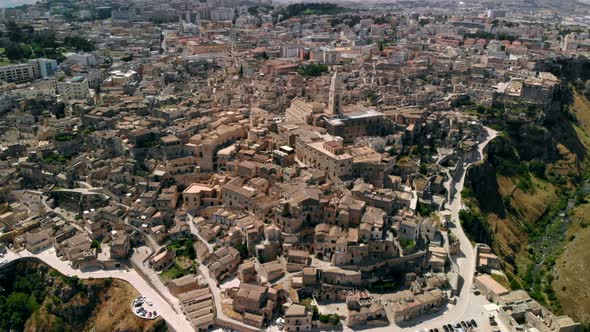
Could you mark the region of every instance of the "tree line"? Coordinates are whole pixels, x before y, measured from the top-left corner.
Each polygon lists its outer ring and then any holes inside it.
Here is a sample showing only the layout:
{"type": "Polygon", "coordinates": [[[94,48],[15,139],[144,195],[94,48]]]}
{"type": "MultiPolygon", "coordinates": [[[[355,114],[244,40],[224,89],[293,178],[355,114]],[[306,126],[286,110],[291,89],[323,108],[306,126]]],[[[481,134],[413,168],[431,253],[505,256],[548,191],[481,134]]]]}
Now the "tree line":
{"type": "Polygon", "coordinates": [[[64,60],[63,53],[64,49],[87,52],[95,50],[95,46],[93,42],[81,36],[67,36],[62,40],[57,40],[55,31],[49,29],[41,30],[35,30],[31,25],[20,25],[13,21],[9,21],[6,25],[6,32],[1,32],[0,37],[7,39],[2,45],[5,49],[4,54],[8,60],[15,61],[26,59],[41,57],[45,57],[60,60],[64,60]]]}

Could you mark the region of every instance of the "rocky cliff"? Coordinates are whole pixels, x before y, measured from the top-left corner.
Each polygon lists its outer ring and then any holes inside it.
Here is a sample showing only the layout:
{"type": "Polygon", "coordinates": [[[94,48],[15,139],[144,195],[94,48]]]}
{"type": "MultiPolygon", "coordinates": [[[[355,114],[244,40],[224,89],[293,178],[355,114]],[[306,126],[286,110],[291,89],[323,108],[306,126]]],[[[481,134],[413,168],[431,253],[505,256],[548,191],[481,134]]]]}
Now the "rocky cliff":
{"type": "Polygon", "coordinates": [[[582,225],[590,225],[590,213],[583,213],[584,209],[590,208],[588,193],[580,189],[588,180],[590,172],[587,153],[590,148],[590,103],[586,97],[590,95],[590,63],[586,60],[575,59],[571,65],[564,60],[544,65],[561,77],[563,83],[550,104],[542,107],[516,104],[502,105],[502,117],[487,118],[488,124],[493,126],[502,133],[487,146],[485,160],[471,168],[468,173],[464,200],[470,209],[470,215],[464,214],[467,223],[480,222],[482,227],[466,227],[467,231],[476,230],[472,237],[481,240],[482,234],[490,237],[485,242],[491,243],[494,250],[503,260],[504,268],[512,288],[524,288],[537,300],[559,313],[565,313],[588,325],[590,321],[584,321],[590,314],[590,301],[588,296],[575,296],[590,288],[590,277],[571,277],[565,272],[572,270],[582,271],[590,268],[590,254],[580,238],[590,238],[590,229],[582,225]]]}

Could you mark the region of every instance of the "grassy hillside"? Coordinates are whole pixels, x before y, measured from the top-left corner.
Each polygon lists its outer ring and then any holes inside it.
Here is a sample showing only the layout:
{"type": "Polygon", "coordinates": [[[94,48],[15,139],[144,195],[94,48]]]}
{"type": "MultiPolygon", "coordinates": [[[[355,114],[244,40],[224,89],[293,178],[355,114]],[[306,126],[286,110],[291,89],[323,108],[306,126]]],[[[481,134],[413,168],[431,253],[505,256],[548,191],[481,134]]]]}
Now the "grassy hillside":
{"type": "MultiPolygon", "coordinates": [[[[590,269],[590,226],[590,198],[588,184],[584,184],[579,190],[575,202],[576,206],[569,212],[570,226],[567,231],[566,240],[557,259],[554,273],[553,288],[564,312],[588,326],[590,325],[590,274],[585,272],[590,269]]],[[[590,101],[583,95],[576,93],[571,109],[576,118],[576,132],[585,146],[590,150],[590,101]]],[[[587,164],[583,167],[587,173],[590,169],[587,164]]]]}
{"type": "MultiPolygon", "coordinates": [[[[98,296],[98,303],[92,312],[81,321],[80,327],[82,331],[108,332],[113,331],[149,331],[166,330],[161,319],[152,321],[141,319],[133,314],[130,310],[130,304],[133,299],[139,295],[135,289],[130,285],[122,281],[117,280],[113,280],[111,285],[105,288],[98,296]]],[[[25,327],[25,331],[74,331],[78,330],[61,317],[49,311],[48,308],[51,304],[53,300],[47,299],[27,322],[25,327]]],[[[85,285],[97,285],[104,284],[104,280],[85,281],[85,285]]],[[[83,299],[79,298],[73,302],[79,301],[78,305],[83,303],[83,299]]]]}
{"type": "MultiPolygon", "coordinates": [[[[482,226],[473,227],[470,220],[462,220],[473,239],[492,244],[494,251],[503,259],[504,267],[512,288],[525,288],[532,297],[558,313],[565,313],[586,324],[590,323],[583,320],[590,314],[590,297],[583,295],[590,292],[590,275],[575,271],[586,271],[590,264],[590,229],[590,203],[585,203],[586,192],[581,189],[587,181],[590,168],[586,155],[590,148],[590,101],[585,96],[570,88],[564,90],[562,101],[545,109],[545,118],[541,121],[508,121],[505,113],[501,116],[506,121],[494,123],[502,134],[490,143],[486,151],[486,160],[470,170],[468,176],[467,203],[472,215],[480,215],[479,222],[482,226]]],[[[523,105],[510,105],[522,114],[523,105]]]]}
{"type": "Polygon", "coordinates": [[[590,226],[590,203],[585,203],[575,208],[571,215],[572,221],[572,225],[567,233],[567,244],[564,246],[563,251],[557,260],[553,285],[554,290],[565,313],[587,324],[590,323],[585,320],[590,312],[590,274],[585,273],[590,267],[590,226]]]}
{"type": "Polygon", "coordinates": [[[41,332],[76,331],[124,331],[128,332],[151,331],[167,331],[164,320],[158,319],[153,321],[141,319],[133,314],[130,309],[131,300],[139,295],[131,285],[121,281],[108,279],[80,280],[75,277],[66,277],[41,263],[25,262],[18,262],[13,266],[2,271],[0,275],[0,330],[41,332]]]}

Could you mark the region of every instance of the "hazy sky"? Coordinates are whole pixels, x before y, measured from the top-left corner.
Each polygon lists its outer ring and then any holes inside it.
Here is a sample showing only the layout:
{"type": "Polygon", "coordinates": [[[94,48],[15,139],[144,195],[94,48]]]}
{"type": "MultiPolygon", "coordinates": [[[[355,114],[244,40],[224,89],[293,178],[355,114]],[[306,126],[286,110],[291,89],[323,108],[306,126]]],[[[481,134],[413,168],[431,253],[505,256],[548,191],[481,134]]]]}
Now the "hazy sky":
{"type": "Polygon", "coordinates": [[[36,2],[38,0],[0,0],[0,8],[3,8],[12,7],[24,4],[31,4],[36,2]]]}

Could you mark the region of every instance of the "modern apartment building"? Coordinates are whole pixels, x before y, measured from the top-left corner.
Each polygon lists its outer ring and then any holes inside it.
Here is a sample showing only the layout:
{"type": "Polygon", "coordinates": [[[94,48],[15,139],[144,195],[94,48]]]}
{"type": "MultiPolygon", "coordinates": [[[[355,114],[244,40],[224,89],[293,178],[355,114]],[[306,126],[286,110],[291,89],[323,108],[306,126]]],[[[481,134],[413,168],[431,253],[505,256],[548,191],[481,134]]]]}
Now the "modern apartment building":
{"type": "Polygon", "coordinates": [[[57,81],[57,91],[61,96],[64,99],[70,100],[75,99],[86,99],[90,93],[89,89],[88,80],[81,76],[65,79],[61,81],[57,81]]]}

